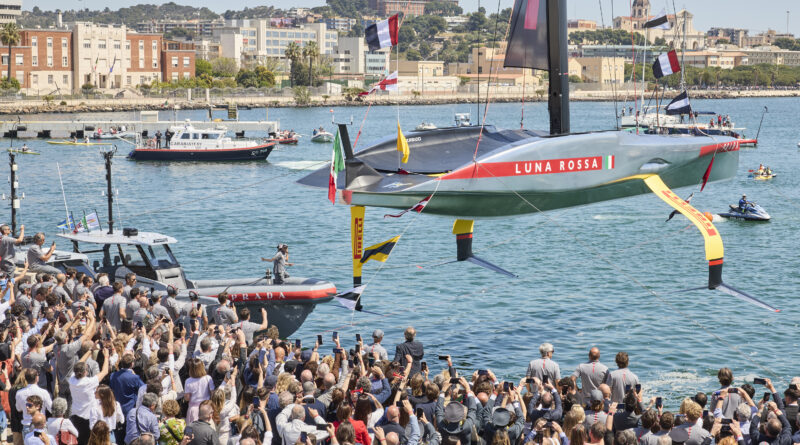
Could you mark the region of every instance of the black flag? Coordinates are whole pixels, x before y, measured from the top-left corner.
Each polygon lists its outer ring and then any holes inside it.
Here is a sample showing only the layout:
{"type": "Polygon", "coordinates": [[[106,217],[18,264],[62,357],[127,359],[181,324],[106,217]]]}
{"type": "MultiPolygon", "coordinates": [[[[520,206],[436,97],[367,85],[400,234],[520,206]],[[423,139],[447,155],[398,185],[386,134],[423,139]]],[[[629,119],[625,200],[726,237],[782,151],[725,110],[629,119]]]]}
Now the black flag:
{"type": "Polygon", "coordinates": [[[530,68],[544,70],[549,69],[548,58],[547,0],[515,0],[507,49],[504,63],[504,67],[530,68]]]}
{"type": "Polygon", "coordinates": [[[691,113],[691,108],[686,90],[673,99],[667,106],[666,111],[668,115],[687,114],[691,113]]]}

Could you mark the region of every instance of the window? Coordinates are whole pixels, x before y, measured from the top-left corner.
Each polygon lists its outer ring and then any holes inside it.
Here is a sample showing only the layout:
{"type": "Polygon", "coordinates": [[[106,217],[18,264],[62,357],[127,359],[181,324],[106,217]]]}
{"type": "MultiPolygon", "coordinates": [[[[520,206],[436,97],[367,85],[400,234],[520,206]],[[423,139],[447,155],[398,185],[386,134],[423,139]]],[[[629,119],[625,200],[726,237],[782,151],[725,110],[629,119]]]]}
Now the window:
{"type": "Polygon", "coordinates": [[[125,44],[125,48],[126,50],[130,50],[131,48],[131,44],[130,40],[126,40],[125,44]]]}
{"type": "Polygon", "coordinates": [[[25,76],[25,75],[24,71],[16,71],[15,74],[15,78],[21,82],[22,83],[23,83],[25,76]]]}
{"type": "Polygon", "coordinates": [[[126,85],[131,85],[132,80],[132,76],[126,76],[126,85]]]}
{"type": "Polygon", "coordinates": [[[62,59],[62,67],[68,67],[69,63],[68,62],[68,56],[63,56],[62,59]]]}
{"type": "Polygon", "coordinates": [[[62,45],[61,45],[63,50],[64,49],[68,48],[68,39],[66,38],[62,38],[61,41],[62,45]]]}
{"type": "Polygon", "coordinates": [[[19,54],[15,55],[15,64],[19,66],[23,65],[24,63],[24,58],[22,54],[19,54]]]}
{"type": "Polygon", "coordinates": [[[154,68],[158,68],[158,61],[154,58],[152,62],[152,67],[154,68]]]}
{"type": "Polygon", "coordinates": [[[31,38],[31,46],[33,47],[37,47],[38,45],[38,38],[34,36],[34,37],[31,38]]]}
{"type": "Polygon", "coordinates": [[[38,66],[38,56],[34,55],[32,57],[32,66],[38,66]]]}
{"type": "Polygon", "coordinates": [[[171,80],[173,81],[177,81],[178,79],[178,73],[174,72],[171,75],[171,80]]]}
{"type": "Polygon", "coordinates": [[[144,51],[144,42],[143,40],[139,40],[138,43],[140,53],[144,51]]]}
{"type": "Polygon", "coordinates": [[[157,50],[157,42],[158,41],[154,40],[150,43],[152,43],[151,47],[153,52],[155,53],[157,50]]]}
{"type": "Polygon", "coordinates": [[[54,82],[54,76],[52,75],[48,75],[47,82],[48,84],[52,85],[54,82]]]}
{"type": "Polygon", "coordinates": [[[101,49],[106,49],[107,47],[107,42],[104,38],[103,40],[99,40],[98,44],[98,48],[101,49]]]}
{"type": "Polygon", "coordinates": [[[52,55],[48,55],[47,58],[47,65],[48,67],[52,67],[53,65],[53,57],[52,55]]]}
{"type": "Polygon", "coordinates": [[[172,63],[172,67],[178,67],[178,57],[172,57],[171,59],[172,63]]]}
{"type": "Polygon", "coordinates": [[[48,48],[52,48],[53,46],[53,39],[52,37],[48,37],[47,40],[47,46],[48,48]]]}
{"type": "Polygon", "coordinates": [[[121,47],[121,42],[118,40],[114,40],[113,44],[113,48],[116,49],[120,49],[121,47]]]}
{"type": "Polygon", "coordinates": [[[189,79],[190,77],[190,73],[188,72],[184,72],[183,74],[183,78],[185,79],[189,79]]]}
{"type": "Polygon", "coordinates": [[[32,84],[34,85],[38,84],[38,75],[36,74],[32,74],[31,79],[32,84]]]}
{"type": "Polygon", "coordinates": [[[65,85],[68,85],[69,83],[69,75],[63,75],[62,79],[62,83],[65,85]]]}
{"type": "Polygon", "coordinates": [[[140,57],[138,61],[139,63],[139,68],[142,69],[144,68],[144,58],[140,57]]]}
{"type": "Polygon", "coordinates": [[[191,139],[191,134],[189,133],[184,133],[181,135],[181,139],[191,139]]]}
{"type": "Polygon", "coordinates": [[[84,39],[83,42],[83,48],[86,49],[91,49],[91,40],[89,39],[84,39]]]}
{"type": "Polygon", "coordinates": [[[183,60],[183,66],[185,67],[189,67],[190,65],[190,57],[184,57],[183,60]]]}

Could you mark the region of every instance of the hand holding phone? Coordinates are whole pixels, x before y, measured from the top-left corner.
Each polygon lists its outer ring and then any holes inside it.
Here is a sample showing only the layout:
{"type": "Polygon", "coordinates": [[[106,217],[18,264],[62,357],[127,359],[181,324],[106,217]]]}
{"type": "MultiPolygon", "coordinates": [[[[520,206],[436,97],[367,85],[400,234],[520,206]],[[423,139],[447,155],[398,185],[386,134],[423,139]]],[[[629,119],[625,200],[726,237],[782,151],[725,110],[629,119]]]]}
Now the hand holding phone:
{"type": "Polygon", "coordinates": [[[438,358],[438,360],[445,361],[449,360],[450,355],[439,355],[438,358]]]}
{"type": "Polygon", "coordinates": [[[317,335],[317,343],[318,345],[322,345],[323,344],[322,335],[317,335]]]}
{"type": "Polygon", "coordinates": [[[338,338],[338,333],[337,331],[333,331],[332,334],[332,341],[334,341],[335,342],[338,338]]]}
{"type": "Polygon", "coordinates": [[[639,393],[640,393],[642,388],[641,385],[642,384],[636,384],[635,387],[636,392],[639,393]]]}
{"type": "Polygon", "coordinates": [[[658,409],[659,408],[663,407],[663,402],[662,397],[657,397],[656,400],[655,405],[658,409]]]}
{"type": "Polygon", "coordinates": [[[356,342],[361,342],[362,340],[361,334],[359,333],[357,333],[355,334],[356,338],[356,342]]]}
{"type": "Polygon", "coordinates": [[[300,339],[296,339],[294,343],[295,348],[301,348],[301,341],[300,339]]]}
{"type": "Polygon", "coordinates": [[[426,361],[422,361],[420,365],[421,365],[421,370],[423,371],[427,371],[428,369],[427,363],[426,361]]]}

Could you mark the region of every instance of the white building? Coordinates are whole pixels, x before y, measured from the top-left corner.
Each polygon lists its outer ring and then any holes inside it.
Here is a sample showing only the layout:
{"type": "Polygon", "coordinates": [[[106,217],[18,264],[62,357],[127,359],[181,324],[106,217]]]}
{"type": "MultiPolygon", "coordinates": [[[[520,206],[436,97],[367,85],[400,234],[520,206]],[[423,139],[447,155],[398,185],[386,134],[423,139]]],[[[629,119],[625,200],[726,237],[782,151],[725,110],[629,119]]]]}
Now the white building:
{"type": "Polygon", "coordinates": [[[383,75],[387,73],[390,54],[389,49],[384,49],[370,53],[363,37],[339,37],[337,45],[335,49],[334,60],[334,69],[337,74],[354,74],[377,75],[383,75]]]}
{"type": "Polygon", "coordinates": [[[262,61],[268,57],[283,58],[286,48],[291,41],[302,47],[311,41],[316,41],[321,55],[332,55],[337,42],[338,34],[335,30],[328,31],[325,23],[313,23],[291,28],[271,28],[267,20],[257,19],[259,20],[227,20],[224,26],[215,32],[222,43],[224,35],[238,34],[242,49],[238,52],[227,51],[236,48],[231,47],[227,48],[223,45],[222,54],[225,57],[239,58],[244,61],[249,60],[262,61]]]}
{"type": "Polygon", "coordinates": [[[0,24],[11,23],[16,23],[17,18],[21,16],[22,0],[3,0],[0,4],[0,24]]]}
{"type": "Polygon", "coordinates": [[[97,89],[119,88],[121,83],[121,76],[131,64],[130,53],[130,42],[127,38],[127,30],[124,25],[100,25],[92,23],[77,23],[72,27],[73,33],[73,77],[75,81],[75,89],[79,89],[83,84],[93,84],[97,89]],[[110,69],[113,63],[114,69],[110,69]]]}
{"type": "Polygon", "coordinates": [[[241,66],[244,49],[243,43],[244,39],[242,35],[238,33],[225,33],[220,35],[220,52],[222,57],[227,57],[233,59],[236,63],[237,68],[241,66]]]}

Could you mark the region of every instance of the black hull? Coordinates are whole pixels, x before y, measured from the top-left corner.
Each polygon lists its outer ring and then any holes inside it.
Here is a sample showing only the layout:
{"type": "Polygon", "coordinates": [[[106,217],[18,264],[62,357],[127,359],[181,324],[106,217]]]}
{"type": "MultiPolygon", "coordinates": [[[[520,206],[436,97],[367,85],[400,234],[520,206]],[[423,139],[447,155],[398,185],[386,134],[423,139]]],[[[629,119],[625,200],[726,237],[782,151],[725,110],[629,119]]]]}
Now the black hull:
{"type": "Polygon", "coordinates": [[[188,161],[203,162],[226,161],[248,161],[265,160],[274,148],[274,144],[270,144],[242,149],[204,150],[152,149],[135,149],[127,156],[131,159],[139,161],[188,161]]]}

